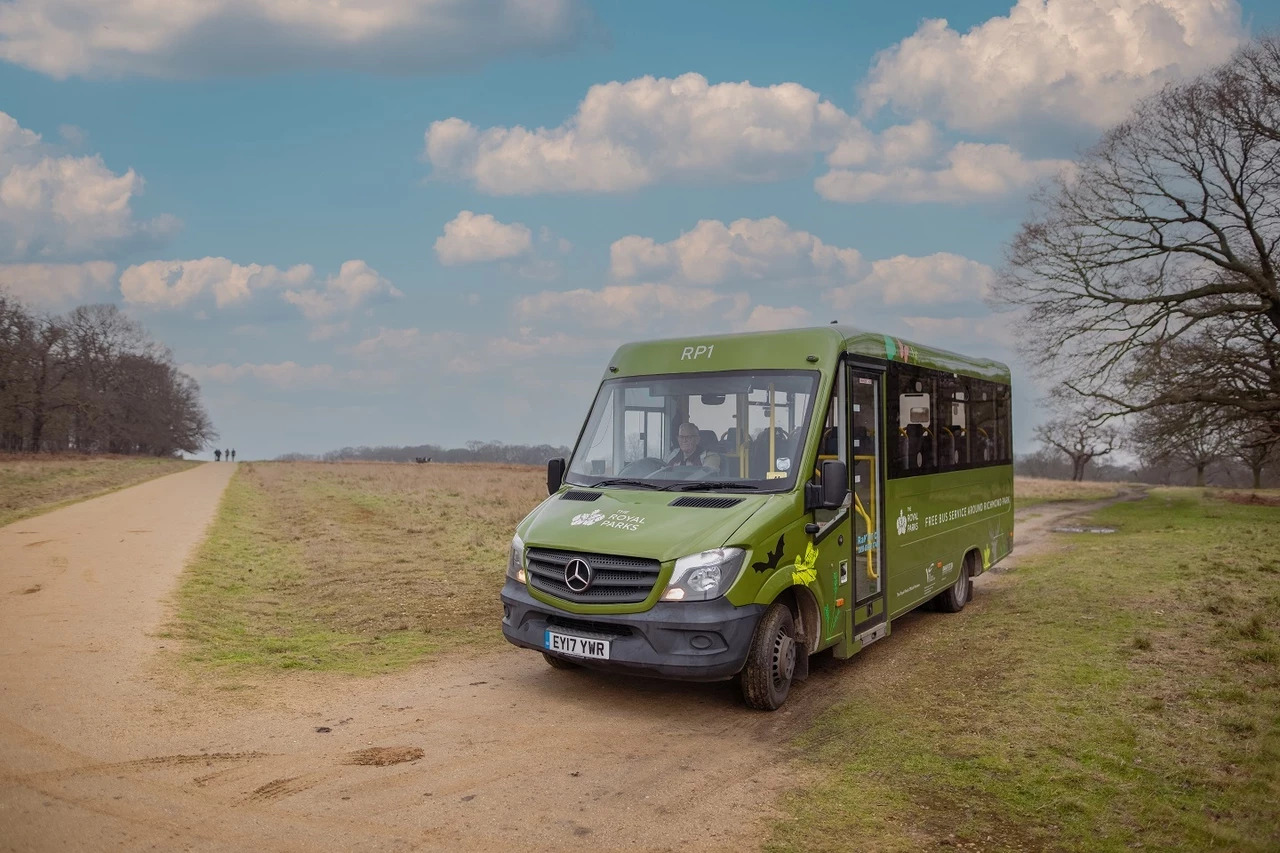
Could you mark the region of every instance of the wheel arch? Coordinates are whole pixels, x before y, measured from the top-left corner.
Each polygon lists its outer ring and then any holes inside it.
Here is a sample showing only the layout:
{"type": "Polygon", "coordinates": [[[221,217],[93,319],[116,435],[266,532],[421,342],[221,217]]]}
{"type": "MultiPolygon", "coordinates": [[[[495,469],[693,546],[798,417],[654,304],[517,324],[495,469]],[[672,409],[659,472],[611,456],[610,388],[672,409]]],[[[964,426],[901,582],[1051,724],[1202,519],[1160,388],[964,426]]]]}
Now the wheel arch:
{"type": "Polygon", "coordinates": [[[971,546],[966,550],[962,559],[962,564],[969,569],[969,577],[973,579],[984,572],[981,549],[977,544],[971,546]]]}
{"type": "Polygon", "coordinates": [[[807,651],[811,654],[816,652],[821,642],[821,609],[813,592],[804,585],[791,585],[781,590],[773,601],[785,604],[791,612],[793,620],[800,628],[805,639],[807,651]]]}

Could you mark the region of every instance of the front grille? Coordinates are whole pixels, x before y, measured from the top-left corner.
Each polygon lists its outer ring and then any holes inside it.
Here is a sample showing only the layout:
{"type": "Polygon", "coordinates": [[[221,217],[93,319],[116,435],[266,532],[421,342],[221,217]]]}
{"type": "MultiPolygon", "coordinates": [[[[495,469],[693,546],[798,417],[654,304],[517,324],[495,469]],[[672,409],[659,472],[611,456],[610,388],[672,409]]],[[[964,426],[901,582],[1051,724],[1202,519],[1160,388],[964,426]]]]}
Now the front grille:
{"type": "Polygon", "coordinates": [[[632,628],[626,625],[568,618],[552,615],[547,618],[547,624],[554,627],[590,634],[595,634],[615,636],[631,636],[632,628]]]}
{"type": "Polygon", "coordinates": [[[669,506],[682,507],[721,509],[730,508],[742,502],[742,498],[690,496],[684,496],[670,502],[669,506]]]}
{"type": "Polygon", "coordinates": [[[535,589],[570,602],[607,604],[620,603],[638,603],[647,599],[657,580],[660,570],[659,561],[631,557],[573,552],[536,548],[530,548],[527,553],[527,568],[530,583],[535,589]],[[576,557],[584,560],[592,567],[592,583],[586,590],[580,593],[571,591],[564,581],[564,569],[568,562],[576,557]]]}
{"type": "Polygon", "coordinates": [[[560,500],[592,502],[598,499],[602,494],[598,492],[590,492],[586,491],[570,490],[561,495],[560,500]]]}

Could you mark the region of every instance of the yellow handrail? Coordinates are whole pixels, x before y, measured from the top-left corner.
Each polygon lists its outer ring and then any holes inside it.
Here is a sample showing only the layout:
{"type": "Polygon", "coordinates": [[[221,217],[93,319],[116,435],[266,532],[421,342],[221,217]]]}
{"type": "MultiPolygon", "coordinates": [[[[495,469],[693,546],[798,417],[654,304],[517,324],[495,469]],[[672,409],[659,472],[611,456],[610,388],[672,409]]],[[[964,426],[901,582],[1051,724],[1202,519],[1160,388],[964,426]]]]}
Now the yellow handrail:
{"type": "MultiPolygon", "coordinates": [[[[879,576],[874,567],[872,560],[872,553],[878,553],[878,530],[873,519],[866,513],[855,491],[854,496],[856,508],[867,524],[868,532],[868,539],[874,532],[877,536],[877,546],[873,548],[869,547],[867,553],[867,574],[869,579],[878,580],[879,576]]],[[[873,510],[878,506],[876,499],[877,474],[876,467],[876,455],[854,455],[854,462],[867,461],[871,470],[869,482],[870,494],[873,510]]]]}
{"type": "MultiPolygon", "coordinates": [[[[853,496],[855,509],[862,517],[868,528],[868,538],[869,540],[873,527],[873,523],[863,507],[859,498],[855,492],[853,496]]],[[[873,550],[868,542],[867,559],[867,574],[869,579],[874,580],[878,580],[878,575],[875,571],[871,555],[873,550]]]]}

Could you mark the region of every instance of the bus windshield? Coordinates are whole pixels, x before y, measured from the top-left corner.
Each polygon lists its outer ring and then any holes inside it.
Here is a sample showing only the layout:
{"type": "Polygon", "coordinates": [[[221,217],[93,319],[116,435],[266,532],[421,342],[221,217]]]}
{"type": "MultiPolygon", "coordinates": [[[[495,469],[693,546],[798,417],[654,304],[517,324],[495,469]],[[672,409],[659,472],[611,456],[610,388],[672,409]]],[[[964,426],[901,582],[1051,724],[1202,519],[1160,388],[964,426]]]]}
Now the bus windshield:
{"type": "Polygon", "coordinates": [[[785,491],[791,488],[799,471],[819,376],[816,371],[780,371],[761,370],[649,376],[606,380],[600,389],[570,463],[567,480],[579,486],[609,486],[611,480],[628,480],[613,485],[634,487],[640,484],[673,490],[738,490],[785,491]]]}

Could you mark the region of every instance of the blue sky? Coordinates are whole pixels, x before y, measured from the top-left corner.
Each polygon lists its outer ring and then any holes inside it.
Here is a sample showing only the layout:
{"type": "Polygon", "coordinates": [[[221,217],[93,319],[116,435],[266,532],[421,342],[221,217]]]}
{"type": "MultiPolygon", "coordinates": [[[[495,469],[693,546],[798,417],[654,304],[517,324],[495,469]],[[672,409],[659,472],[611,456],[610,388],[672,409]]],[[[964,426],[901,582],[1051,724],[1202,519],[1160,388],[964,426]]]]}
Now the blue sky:
{"type": "Polygon", "coordinates": [[[1038,388],[1016,367],[1010,318],[991,315],[982,298],[1036,183],[1051,178],[1143,94],[1223,60],[1240,40],[1280,22],[1271,4],[1222,0],[1055,0],[1018,3],[591,3],[584,0],[363,0],[332,4],[179,0],[160,18],[141,0],[0,0],[0,285],[48,311],[87,301],[115,301],[172,348],[177,361],[199,379],[222,443],[249,459],[358,444],[459,444],[469,439],[571,443],[610,350],[625,339],[825,323],[832,318],[1015,364],[1018,449],[1029,449],[1038,388]]]}

